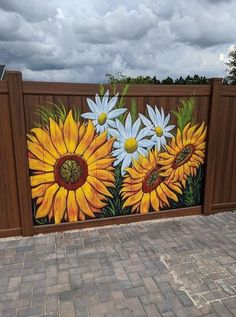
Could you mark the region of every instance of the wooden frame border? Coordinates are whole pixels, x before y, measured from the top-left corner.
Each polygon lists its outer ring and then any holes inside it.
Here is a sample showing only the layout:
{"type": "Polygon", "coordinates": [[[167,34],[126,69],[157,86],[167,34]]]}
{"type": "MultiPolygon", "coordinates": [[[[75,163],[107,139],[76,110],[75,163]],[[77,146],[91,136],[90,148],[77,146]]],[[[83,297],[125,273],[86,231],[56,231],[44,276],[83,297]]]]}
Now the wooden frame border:
{"type": "Polygon", "coordinates": [[[103,226],[124,224],[128,223],[145,221],[152,220],[175,217],[186,216],[198,215],[202,214],[202,206],[196,206],[194,207],[185,208],[177,209],[172,209],[164,211],[158,212],[151,212],[144,215],[140,214],[126,215],[122,216],[118,216],[107,218],[95,219],[72,223],[64,223],[56,225],[44,225],[34,226],[34,234],[48,233],[52,232],[56,232],[68,230],[73,230],[77,229],[98,227],[103,226]]]}

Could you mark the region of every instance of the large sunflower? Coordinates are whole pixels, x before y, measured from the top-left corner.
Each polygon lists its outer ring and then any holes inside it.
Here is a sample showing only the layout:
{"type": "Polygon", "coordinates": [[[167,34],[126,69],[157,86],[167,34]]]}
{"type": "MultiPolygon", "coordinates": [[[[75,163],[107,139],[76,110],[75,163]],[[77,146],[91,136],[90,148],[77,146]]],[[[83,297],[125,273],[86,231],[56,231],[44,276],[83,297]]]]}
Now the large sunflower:
{"type": "Polygon", "coordinates": [[[169,181],[180,181],[185,187],[187,177],[191,175],[194,176],[196,175],[197,169],[200,165],[204,163],[205,151],[206,144],[205,140],[206,136],[206,128],[204,123],[199,127],[197,124],[192,126],[189,122],[184,128],[182,134],[178,128],[176,137],[173,137],[171,143],[166,146],[166,152],[159,155],[161,159],[158,164],[162,165],[162,176],[169,178],[169,181]]]}
{"type": "Polygon", "coordinates": [[[124,178],[122,187],[121,192],[124,200],[123,208],[127,206],[132,206],[132,212],[139,212],[143,214],[147,213],[151,207],[156,211],[158,211],[165,206],[170,206],[169,199],[176,201],[178,201],[178,198],[175,192],[182,194],[181,185],[177,182],[170,182],[167,185],[167,179],[161,176],[160,173],[159,156],[156,150],[150,150],[147,156],[140,156],[137,160],[133,161],[133,166],[126,169],[127,173],[124,178]]]}
{"type": "Polygon", "coordinates": [[[114,140],[113,138],[107,141],[106,131],[99,135],[95,134],[95,129],[93,124],[90,120],[87,125],[75,121],[71,110],[64,121],[59,124],[50,118],[48,129],[34,128],[31,130],[35,135],[28,135],[29,165],[33,175],[30,178],[32,189],[32,199],[37,198],[38,208],[35,217],[39,218],[48,216],[49,220],[53,217],[56,224],[60,223],[63,219],[71,221],[84,220],[86,216],[94,218],[94,213],[99,212],[106,204],[106,196],[112,196],[107,187],[114,186],[114,177],[112,164],[114,160],[111,155],[111,150],[114,140]]]}

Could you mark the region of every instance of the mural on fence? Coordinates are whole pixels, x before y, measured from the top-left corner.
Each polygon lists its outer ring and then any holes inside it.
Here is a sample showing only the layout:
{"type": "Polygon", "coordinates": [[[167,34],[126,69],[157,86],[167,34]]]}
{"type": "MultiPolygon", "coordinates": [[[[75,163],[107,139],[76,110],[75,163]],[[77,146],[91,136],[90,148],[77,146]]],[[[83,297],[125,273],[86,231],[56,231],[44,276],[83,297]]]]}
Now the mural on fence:
{"type": "Polygon", "coordinates": [[[183,101],[177,110],[167,114],[162,107],[154,105],[147,105],[146,114],[138,114],[135,98],[131,98],[130,110],[124,107],[126,87],[119,98],[118,92],[114,97],[109,97],[109,90],[105,94],[102,85],[100,93],[95,96],[95,100],[86,98],[90,112],[80,114],[79,109],[75,108],[67,111],[63,105],[39,106],[40,123],[36,124],[28,136],[28,150],[34,224],[58,224],[62,222],[71,222],[96,218],[117,216],[135,213],[145,214],[152,211],[158,212],[166,209],[187,207],[201,204],[203,169],[205,150],[206,127],[204,123],[196,123],[193,117],[194,99],[183,101]],[[170,124],[171,116],[176,116],[177,125],[170,124]]]}

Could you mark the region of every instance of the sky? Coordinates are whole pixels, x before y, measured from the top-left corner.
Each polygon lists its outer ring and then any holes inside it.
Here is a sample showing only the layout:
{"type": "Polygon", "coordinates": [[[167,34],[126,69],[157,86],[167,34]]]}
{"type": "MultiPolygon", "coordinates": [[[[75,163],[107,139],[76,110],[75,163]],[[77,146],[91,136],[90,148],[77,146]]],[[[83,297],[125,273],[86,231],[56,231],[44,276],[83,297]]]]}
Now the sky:
{"type": "Polygon", "coordinates": [[[106,0],[0,0],[0,64],[6,64],[8,70],[21,70],[25,80],[57,81],[72,82],[106,82],[105,74],[110,73],[114,74],[118,72],[129,76],[148,75],[163,79],[168,76],[173,78],[196,74],[208,77],[225,76],[225,63],[229,51],[236,43],[236,0],[230,0],[106,0]]]}

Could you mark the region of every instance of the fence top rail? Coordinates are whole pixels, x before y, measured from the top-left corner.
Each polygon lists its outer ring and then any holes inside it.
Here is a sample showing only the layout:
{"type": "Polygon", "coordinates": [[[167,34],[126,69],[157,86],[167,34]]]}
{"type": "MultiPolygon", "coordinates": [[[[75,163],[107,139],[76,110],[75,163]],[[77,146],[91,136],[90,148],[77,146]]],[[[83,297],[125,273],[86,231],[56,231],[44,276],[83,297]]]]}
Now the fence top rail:
{"type": "Polygon", "coordinates": [[[236,86],[222,86],[222,96],[230,96],[228,97],[232,96],[236,96],[236,86]]]}
{"type": "MultiPolygon", "coordinates": [[[[23,93],[26,94],[54,95],[76,95],[80,96],[93,95],[99,92],[99,84],[89,84],[73,83],[45,82],[27,81],[23,81],[23,93]]],[[[127,96],[210,96],[211,90],[211,85],[137,85],[131,84],[128,92],[127,96]]],[[[115,89],[120,92],[125,85],[117,84],[115,89]]],[[[105,89],[110,89],[110,93],[112,93],[111,85],[105,84],[105,89]]]]}
{"type": "Polygon", "coordinates": [[[8,84],[6,80],[0,80],[0,92],[1,94],[8,93],[8,84]]]}

